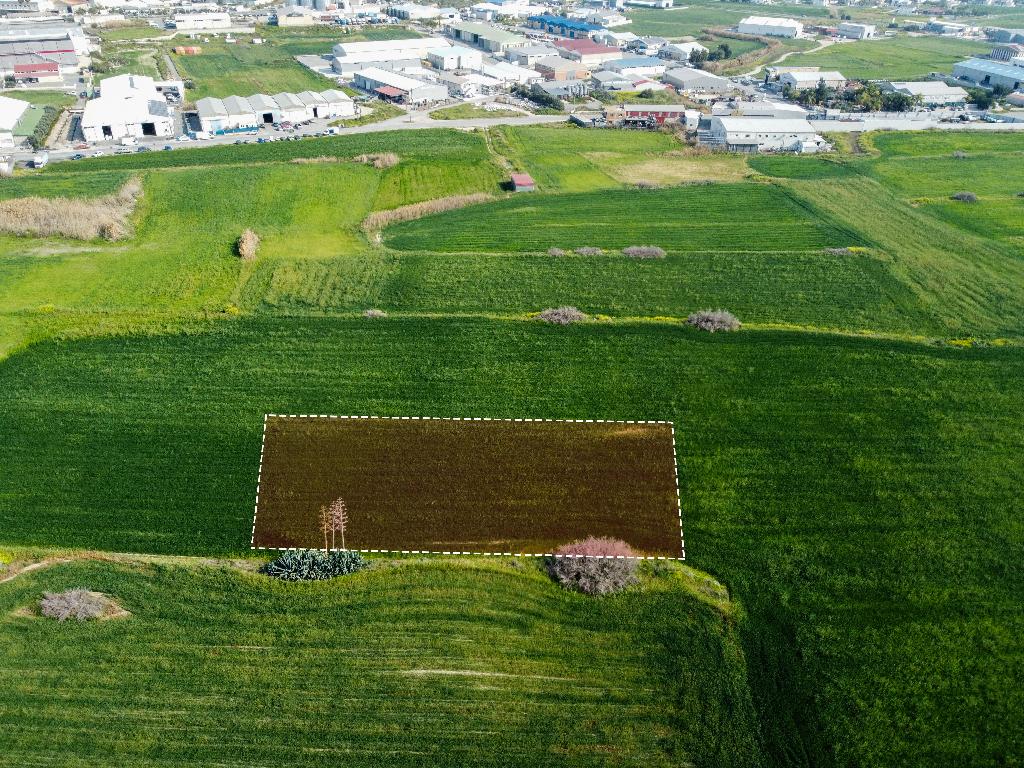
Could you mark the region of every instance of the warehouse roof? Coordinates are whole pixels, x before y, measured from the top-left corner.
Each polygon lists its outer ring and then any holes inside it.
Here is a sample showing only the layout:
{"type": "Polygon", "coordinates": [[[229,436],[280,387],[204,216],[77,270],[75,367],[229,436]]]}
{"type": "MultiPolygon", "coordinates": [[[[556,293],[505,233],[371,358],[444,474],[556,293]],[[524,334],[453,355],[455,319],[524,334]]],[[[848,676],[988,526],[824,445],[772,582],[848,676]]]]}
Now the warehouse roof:
{"type": "Polygon", "coordinates": [[[727,132],[764,133],[781,133],[786,134],[815,133],[814,129],[807,120],[791,118],[749,117],[734,117],[725,116],[712,118],[720,122],[727,132]]]}
{"type": "Polygon", "coordinates": [[[801,22],[791,18],[770,17],[756,16],[751,16],[741,20],[740,24],[750,25],[771,26],[787,27],[798,26],[802,26],[801,22]]]}
{"type": "Polygon", "coordinates": [[[568,29],[580,31],[600,31],[604,29],[602,26],[564,17],[546,14],[542,14],[528,17],[528,21],[533,21],[547,25],[558,26],[568,29]]]}
{"type": "Polygon", "coordinates": [[[224,103],[221,99],[212,97],[206,97],[196,101],[197,112],[201,118],[214,118],[225,117],[228,115],[228,111],[224,103]]]}
{"type": "Polygon", "coordinates": [[[1024,80],[1024,68],[1013,65],[990,60],[985,60],[974,58],[957,63],[955,67],[967,67],[979,72],[1007,77],[1015,79],[1024,80]]]}
{"type": "Polygon", "coordinates": [[[0,131],[11,131],[15,128],[30,105],[26,102],[4,96],[0,96],[0,131]]]}
{"type": "Polygon", "coordinates": [[[512,43],[521,42],[526,39],[519,35],[492,26],[487,24],[475,22],[455,22],[448,25],[448,28],[462,32],[472,34],[484,39],[500,43],[512,43]]]}

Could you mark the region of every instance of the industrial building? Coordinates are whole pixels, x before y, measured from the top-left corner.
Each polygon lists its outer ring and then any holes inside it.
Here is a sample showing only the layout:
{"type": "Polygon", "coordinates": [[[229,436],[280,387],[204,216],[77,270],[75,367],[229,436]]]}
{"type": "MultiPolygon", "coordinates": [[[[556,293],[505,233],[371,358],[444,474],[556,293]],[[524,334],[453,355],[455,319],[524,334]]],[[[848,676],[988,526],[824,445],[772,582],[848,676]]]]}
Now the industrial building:
{"type": "Polygon", "coordinates": [[[81,121],[81,130],[87,142],[116,141],[127,138],[169,136],[174,135],[176,125],[173,112],[162,93],[158,91],[152,78],[133,75],[123,75],[102,80],[100,84],[100,96],[87,102],[81,121]]]}
{"type": "Polygon", "coordinates": [[[481,68],[482,74],[496,79],[504,83],[531,84],[543,80],[543,76],[535,70],[503,62],[498,62],[493,64],[483,64],[481,68]]]}
{"type": "Polygon", "coordinates": [[[546,80],[553,81],[582,80],[590,77],[591,73],[589,68],[577,62],[557,56],[552,56],[538,60],[534,65],[534,69],[542,75],[546,80]]]}
{"type": "Polygon", "coordinates": [[[210,134],[220,134],[241,131],[249,131],[255,129],[260,122],[254,110],[246,98],[235,96],[230,96],[223,99],[208,97],[199,100],[196,104],[198,117],[203,131],[210,134]]]}
{"type": "Polygon", "coordinates": [[[530,28],[542,30],[550,34],[568,38],[586,38],[605,29],[601,26],[580,20],[545,14],[528,17],[527,23],[530,28]]]}
{"type": "Polygon", "coordinates": [[[282,92],[271,96],[278,106],[280,115],[280,121],[292,123],[301,122],[307,119],[307,112],[305,104],[293,93],[286,92],[282,92]]]}
{"type": "Polygon", "coordinates": [[[562,57],[576,61],[586,66],[595,67],[603,63],[622,58],[622,52],[619,48],[600,44],[588,38],[580,38],[576,39],[563,39],[555,43],[555,48],[562,57]]]}
{"type": "Polygon", "coordinates": [[[816,88],[822,81],[828,88],[841,88],[845,86],[847,81],[846,77],[837,71],[802,70],[783,72],[779,77],[780,84],[796,91],[816,88]]]}
{"type": "Polygon", "coordinates": [[[0,29],[0,77],[10,78],[19,83],[46,82],[59,82],[66,76],[76,76],[81,68],[90,64],[90,43],[79,27],[67,25],[42,25],[35,29],[22,26],[0,29]]]}
{"type": "Polygon", "coordinates": [[[526,37],[502,30],[487,24],[476,22],[451,22],[445,25],[445,32],[457,41],[494,54],[501,54],[508,50],[529,45],[529,41],[526,37]]]}
{"type": "Polygon", "coordinates": [[[350,75],[368,67],[397,67],[419,65],[422,60],[426,59],[430,51],[451,46],[450,41],[442,37],[425,37],[394,40],[366,41],[336,44],[333,49],[332,69],[342,75],[350,75]]]}
{"type": "Polygon", "coordinates": [[[787,151],[803,153],[812,153],[826,150],[828,145],[816,132],[807,120],[791,118],[770,118],[713,116],[711,120],[706,143],[733,151],[755,153],[761,151],[787,151]]]}
{"type": "Polygon", "coordinates": [[[882,84],[883,91],[895,92],[919,98],[921,104],[928,106],[945,106],[965,103],[970,95],[964,88],[949,85],[942,81],[928,81],[910,82],[890,81],[882,84]]]}
{"type": "Polygon", "coordinates": [[[687,67],[680,67],[667,70],[662,77],[663,82],[676,87],[679,91],[697,92],[719,94],[728,94],[736,90],[737,85],[728,79],[705,71],[687,67]]]}
{"type": "Polygon", "coordinates": [[[0,95],[0,148],[11,148],[15,146],[15,131],[31,105],[27,102],[0,95]]]}
{"type": "Polygon", "coordinates": [[[837,28],[839,36],[851,39],[859,40],[864,39],[871,39],[877,37],[877,30],[876,25],[851,22],[841,22],[837,28]]]}
{"type": "Polygon", "coordinates": [[[652,57],[642,56],[640,57],[625,58],[605,63],[602,67],[604,70],[617,72],[626,77],[655,77],[664,74],[668,68],[668,64],[665,60],[652,57]]]}
{"type": "Polygon", "coordinates": [[[448,98],[448,88],[444,85],[426,82],[391,71],[370,67],[355,74],[353,82],[357,87],[386,99],[412,104],[435,101],[441,101],[448,98]]]}
{"type": "Polygon", "coordinates": [[[449,46],[428,51],[427,58],[432,67],[442,70],[470,70],[479,71],[483,63],[483,55],[481,51],[460,46],[449,46]]]}
{"type": "Polygon", "coordinates": [[[257,123],[268,124],[277,123],[281,121],[280,108],[277,104],[270,96],[263,94],[255,94],[248,97],[247,100],[257,119],[257,123]]]}
{"type": "Polygon", "coordinates": [[[803,33],[803,24],[796,20],[789,18],[750,16],[740,21],[737,26],[737,31],[741,33],[759,36],[771,36],[789,38],[795,38],[803,33]]]}
{"type": "Polygon", "coordinates": [[[506,52],[506,57],[513,63],[523,67],[532,68],[538,60],[549,57],[559,55],[559,51],[552,46],[546,45],[530,45],[520,48],[511,49],[506,52]]]}
{"type": "Polygon", "coordinates": [[[1019,90],[1024,84],[1024,67],[1019,67],[1014,65],[995,61],[973,58],[953,65],[953,76],[959,79],[968,81],[984,87],[995,87],[1000,86],[1012,91],[1019,90]]]}
{"type": "Polygon", "coordinates": [[[174,28],[180,31],[201,31],[223,29],[228,29],[233,26],[228,12],[209,12],[207,13],[183,13],[175,14],[172,21],[174,28]]]}
{"type": "Polygon", "coordinates": [[[659,55],[663,58],[669,59],[673,61],[688,62],[693,54],[698,53],[709,53],[708,49],[699,43],[693,42],[682,42],[680,43],[672,43],[665,46],[659,51],[659,55]]]}

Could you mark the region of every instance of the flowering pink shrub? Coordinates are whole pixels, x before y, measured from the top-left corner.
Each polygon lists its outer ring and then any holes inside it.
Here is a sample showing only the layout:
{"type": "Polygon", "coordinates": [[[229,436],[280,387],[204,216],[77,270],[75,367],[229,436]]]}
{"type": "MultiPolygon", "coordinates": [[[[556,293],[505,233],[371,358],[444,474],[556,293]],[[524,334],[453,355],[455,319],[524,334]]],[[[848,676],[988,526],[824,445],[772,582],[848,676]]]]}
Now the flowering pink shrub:
{"type": "Polygon", "coordinates": [[[591,595],[601,595],[616,592],[636,582],[637,559],[630,546],[625,541],[604,537],[590,537],[559,547],[545,563],[552,578],[565,588],[591,595]]]}

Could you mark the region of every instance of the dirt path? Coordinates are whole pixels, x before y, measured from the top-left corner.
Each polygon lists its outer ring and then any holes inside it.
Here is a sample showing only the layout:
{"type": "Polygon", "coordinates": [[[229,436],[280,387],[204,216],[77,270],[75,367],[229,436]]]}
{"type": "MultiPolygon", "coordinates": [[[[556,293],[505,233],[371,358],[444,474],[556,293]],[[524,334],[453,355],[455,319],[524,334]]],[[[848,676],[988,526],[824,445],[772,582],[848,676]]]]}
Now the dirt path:
{"type": "Polygon", "coordinates": [[[28,564],[12,573],[0,578],[0,584],[9,582],[25,574],[48,567],[55,564],[69,562],[69,558],[52,558],[28,564]]]}
{"type": "Polygon", "coordinates": [[[775,66],[780,64],[793,55],[801,54],[811,54],[835,44],[835,41],[830,39],[820,40],[816,47],[803,51],[788,51],[775,60],[770,62],[766,61],[762,63],[756,68],[748,72],[743,73],[738,77],[751,77],[769,66],[775,66]]]}

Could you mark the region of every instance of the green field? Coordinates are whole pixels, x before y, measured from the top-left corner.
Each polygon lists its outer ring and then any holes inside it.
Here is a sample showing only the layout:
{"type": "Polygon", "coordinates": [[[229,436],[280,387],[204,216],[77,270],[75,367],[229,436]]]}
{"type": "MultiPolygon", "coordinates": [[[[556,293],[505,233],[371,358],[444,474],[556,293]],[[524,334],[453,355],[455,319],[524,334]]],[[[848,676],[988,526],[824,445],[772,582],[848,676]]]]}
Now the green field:
{"type": "Polygon", "coordinates": [[[836,70],[853,79],[913,80],[926,78],[932,72],[950,72],[954,63],[967,57],[990,52],[992,45],[985,42],[930,36],[901,36],[836,44],[816,52],[791,56],[785,62],[787,66],[817,66],[823,69],[836,70]]]}
{"type": "MultiPolygon", "coordinates": [[[[750,5],[739,2],[719,2],[715,0],[696,0],[696,2],[687,2],[676,8],[665,10],[632,10],[627,14],[632,20],[628,30],[639,35],[657,35],[671,39],[686,36],[696,36],[706,29],[715,28],[734,27],[742,18],[752,15],[750,5]]],[[[808,19],[829,18],[828,9],[803,5],[782,4],[773,6],[771,15],[808,19]]]]}
{"type": "Polygon", "coordinates": [[[826,158],[701,156],[666,134],[531,127],[468,132],[438,129],[107,157],[57,165],[3,182],[0,197],[104,195],[136,175],[145,187],[132,238],[115,243],[0,237],[0,560],[75,557],[0,585],[0,762],[15,765],[382,765],[1009,766],[1019,762],[1024,584],[1020,446],[1024,445],[1024,255],[1021,230],[1024,157],[1018,135],[939,132],[861,136],[860,153],[826,158]],[[555,589],[532,559],[374,559],[371,570],[332,584],[280,585],[257,575],[249,546],[263,416],[266,412],[673,420],[689,565],[718,579],[729,595],[694,571],[646,568],[640,585],[612,599],[588,599],[555,589]],[[112,594],[132,615],[91,625],[54,625],[25,612],[45,590],[82,586],[112,594]],[[379,243],[359,226],[369,212],[475,191],[497,200],[388,227],[379,243]],[[549,247],[662,245],[665,260],[546,254],[549,247]],[[706,335],[679,322],[692,310],[730,308],[745,324],[739,333],[706,335]],[[532,314],[563,303],[580,307],[592,320],[565,328],[539,323],[532,314]],[[512,196],[499,188],[511,169],[530,171],[541,191],[512,196]],[[232,245],[245,226],[263,238],[257,259],[241,264],[232,245]],[[380,170],[352,159],[373,152],[395,152],[399,164],[380,170]],[[980,196],[969,206],[947,198],[964,187],[980,196]],[[79,560],[84,550],[140,554],[79,560]],[[387,311],[386,319],[363,319],[368,306],[387,311]]]}
{"type": "Polygon", "coordinates": [[[188,98],[193,102],[206,96],[223,97],[231,95],[250,95],[254,93],[273,94],[286,91],[322,90],[331,86],[333,81],[316,74],[296,61],[290,53],[280,47],[268,45],[253,45],[240,41],[233,44],[218,42],[203,43],[201,55],[173,55],[172,58],[182,78],[192,80],[195,87],[188,92],[188,98]]]}

